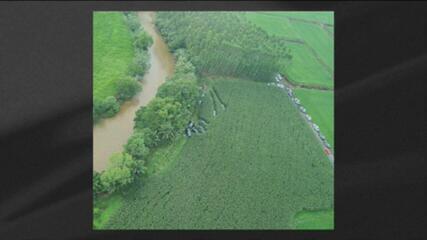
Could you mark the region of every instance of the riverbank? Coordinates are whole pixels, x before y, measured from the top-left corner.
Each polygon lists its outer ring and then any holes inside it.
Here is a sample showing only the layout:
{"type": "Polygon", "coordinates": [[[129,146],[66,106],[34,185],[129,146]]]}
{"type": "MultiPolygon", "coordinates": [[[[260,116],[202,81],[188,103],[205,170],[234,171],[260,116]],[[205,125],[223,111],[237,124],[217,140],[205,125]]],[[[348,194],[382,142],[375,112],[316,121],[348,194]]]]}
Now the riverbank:
{"type": "Polygon", "coordinates": [[[132,133],[133,129],[135,113],[141,106],[145,106],[155,97],[157,90],[165,81],[168,76],[171,76],[174,70],[174,59],[165,43],[157,32],[153,23],[153,20],[155,16],[153,12],[140,12],[138,15],[140,22],[144,29],[153,39],[153,44],[148,50],[150,59],[149,64],[150,68],[144,76],[141,82],[143,87],[142,91],[138,94],[130,101],[124,103],[121,107],[119,112],[114,117],[106,119],[94,126],[93,135],[93,162],[94,170],[99,172],[105,169],[107,165],[109,157],[114,153],[122,151],[124,145],[132,133]]]}

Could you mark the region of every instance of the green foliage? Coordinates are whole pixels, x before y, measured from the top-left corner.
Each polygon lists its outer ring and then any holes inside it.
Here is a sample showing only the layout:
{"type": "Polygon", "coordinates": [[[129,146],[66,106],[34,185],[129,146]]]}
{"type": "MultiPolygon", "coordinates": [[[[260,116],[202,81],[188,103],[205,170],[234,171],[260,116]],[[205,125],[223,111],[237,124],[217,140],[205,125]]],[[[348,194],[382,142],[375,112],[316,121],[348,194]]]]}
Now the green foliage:
{"type": "Polygon", "coordinates": [[[282,39],[270,36],[260,28],[248,23],[239,17],[239,13],[227,12],[158,12],[156,19],[156,24],[159,30],[166,40],[170,48],[174,50],[181,48],[186,48],[189,58],[196,68],[198,73],[241,77],[259,81],[271,81],[274,74],[278,72],[281,66],[285,65],[289,58],[288,50],[286,47],[287,43],[282,39]]]}
{"type": "Polygon", "coordinates": [[[103,100],[99,100],[95,99],[94,102],[93,113],[95,122],[102,118],[108,118],[114,116],[120,110],[120,106],[118,102],[115,97],[111,96],[109,96],[103,100]]]}
{"type": "Polygon", "coordinates": [[[153,40],[151,36],[149,35],[144,31],[139,31],[136,36],[135,39],[134,44],[137,49],[147,50],[149,46],[151,46],[153,42],[153,40]]]}
{"type": "Polygon", "coordinates": [[[123,102],[130,99],[140,91],[141,91],[142,87],[141,86],[135,78],[129,77],[124,77],[117,82],[117,99],[122,102],[123,102]]]}
{"type": "Polygon", "coordinates": [[[134,77],[140,77],[144,75],[146,71],[149,67],[149,57],[147,51],[137,51],[134,59],[132,63],[130,64],[129,69],[129,74],[134,77]]]}
{"type": "Polygon", "coordinates": [[[199,96],[199,92],[197,84],[194,80],[179,79],[174,81],[168,81],[165,83],[158,89],[157,96],[163,98],[167,97],[171,97],[192,112],[195,107],[199,96]]]}
{"type": "Polygon", "coordinates": [[[183,145],[179,142],[166,148],[162,154],[149,160],[153,174],[136,183],[145,186],[124,200],[122,208],[113,215],[105,228],[110,229],[286,229],[292,228],[293,216],[303,209],[326,209],[333,206],[333,169],[314,136],[312,131],[301,119],[299,114],[283,90],[252,81],[225,79],[216,79],[211,82],[217,90],[220,97],[227,105],[226,110],[209,123],[209,129],[205,134],[192,136],[183,145]]]}
{"type": "Polygon", "coordinates": [[[160,140],[160,143],[166,143],[173,139],[179,131],[183,130],[185,126],[191,117],[191,112],[186,109],[182,104],[178,102],[174,99],[170,97],[163,98],[159,97],[155,97],[148,105],[141,108],[136,112],[135,123],[135,127],[140,129],[144,128],[148,128],[156,134],[160,140]]]}
{"type": "Polygon", "coordinates": [[[109,162],[107,169],[102,172],[100,176],[101,183],[107,192],[110,193],[114,192],[133,182],[136,175],[143,172],[143,162],[134,160],[131,155],[127,153],[115,153],[110,157],[109,162]]]}
{"type": "Polygon", "coordinates": [[[126,23],[131,31],[135,34],[136,33],[138,33],[141,27],[141,25],[136,12],[125,12],[124,15],[125,15],[125,19],[126,23]]]}
{"type": "Polygon", "coordinates": [[[142,160],[143,159],[147,156],[149,152],[149,148],[146,146],[145,141],[145,136],[144,132],[139,131],[135,131],[132,135],[128,140],[128,141],[124,147],[125,151],[131,155],[134,159],[142,160]]]}
{"type": "Polygon", "coordinates": [[[100,176],[101,176],[100,173],[94,171],[93,174],[93,193],[94,197],[96,197],[100,194],[106,191],[103,185],[102,184],[100,176]]]}

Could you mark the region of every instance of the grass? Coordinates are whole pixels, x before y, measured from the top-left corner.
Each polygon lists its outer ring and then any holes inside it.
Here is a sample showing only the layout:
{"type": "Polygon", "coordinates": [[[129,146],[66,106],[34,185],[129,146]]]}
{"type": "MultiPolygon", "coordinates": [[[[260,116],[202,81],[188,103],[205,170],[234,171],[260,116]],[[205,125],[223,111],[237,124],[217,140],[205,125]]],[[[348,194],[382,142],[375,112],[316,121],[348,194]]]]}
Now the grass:
{"type": "Polygon", "coordinates": [[[262,14],[262,13],[249,12],[245,14],[247,19],[263,29],[270,35],[275,35],[292,39],[296,39],[300,38],[297,32],[295,32],[291,24],[287,18],[283,18],[279,16],[262,14]]]}
{"type": "Polygon", "coordinates": [[[321,131],[325,136],[329,144],[333,147],[334,145],[334,97],[332,91],[323,91],[308,89],[304,89],[300,88],[293,91],[301,101],[302,105],[307,109],[308,114],[312,117],[312,121],[318,125],[321,131]]]}
{"type": "Polygon", "coordinates": [[[317,54],[330,69],[333,70],[334,54],[334,43],[333,39],[328,32],[317,25],[303,22],[293,21],[292,24],[301,37],[317,54]]]}
{"type": "Polygon", "coordinates": [[[305,84],[311,86],[317,86],[324,87],[333,88],[333,82],[331,79],[331,75],[324,68],[316,59],[310,51],[304,45],[296,44],[290,44],[289,47],[290,47],[293,58],[288,68],[283,70],[286,74],[289,80],[294,83],[305,84]]]}
{"type": "Polygon", "coordinates": [[[259,12],[255,13],[245,13],[247,19],[260,27],[269,34],[284,37],[288,39],[301,40],[305,44],[289,42],[289,46],[293,59],[289,67],[282,70],[292,82],[314,87],[326,87],[332,89],[334,84],[332,76],[334,69],[334,48],[333,27],[325,27],[329,30],[324,29],[318,24],[309,23],[293,20],[289,20],[289,17],[312,21],[318,21],[333,24],[333,14],[330,12],[259,12]]]}
{"type": "Polygon", "coordinates": [[[323,209],[333,207],[333,170],[312,132],[302,120],[284,92],[279,89],[260,83],[244,80],[218,79],[211,82],[220,98],[228,107],[209,122],[207,133],[200,135],[196,135],[183,142],[178,142],[148,161],[162,162],[151,166],[162,166],[157,171],[135,184],[133,192],[127,195],[119,211],[112,215],[109,222],[105,225],[105,229],[283,229],[292,228],[294,215],[304,209],[323,209]]]}
{"type": "Polygon", "coordinates": [[[125,23],[124,17],[121,12],[95,12],[93,15],[93,93],[94,99],[99,99],[101,100],[109,96],[114,96],[116,93],[116,81],[128,74],[128,65],[132,62],[134,55],[134,51],[131,33],[125,23]]]}
{"type": "Polygon", "coordinates": [[[283,18],[289,18],[287,17],[304,20],[314,21],[322,23],[334,25],[334,20],[333,13],[328,11],[287,11],[285,12],[259,12],[259,14],[261,14],[283,18]]]}
{"type": "Polygon", "coordinates": [[[296,229],[303,230],[321,230],[334,229],[334,211],[331,209],[327,210],[311,211],[304,211],[300,212],[295,216],[293,224],[295,225],[296,229]]]}

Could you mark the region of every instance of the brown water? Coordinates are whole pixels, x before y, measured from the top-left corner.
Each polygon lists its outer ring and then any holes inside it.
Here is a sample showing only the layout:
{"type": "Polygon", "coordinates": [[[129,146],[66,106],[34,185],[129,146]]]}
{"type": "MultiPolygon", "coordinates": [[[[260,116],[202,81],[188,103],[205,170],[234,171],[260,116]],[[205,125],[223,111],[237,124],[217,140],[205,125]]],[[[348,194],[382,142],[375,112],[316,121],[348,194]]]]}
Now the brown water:
{"type": "Polygon", "coordinates": [[[149,48],[150,64],[150,68],[141,81],[144,89],[132,100],[127,102],[122,105],[119,113],[112,118],[105,119],[96,125],[93,130],[93,166],[95,171],[101,171],[105,169],[109,158],[113,153],[122,151],[124,145],[132,133],[134,124],[133,120],[136,112],[141,106],[145,106],[151,100],[155,97],[158,87],[165,82],[166,78],[172,74],[174,70],[174,60],[167,46],[157,31],[153,23],[155,15],[154,12],[139,12],[138,14],[142,25],[144,29],[153,39],[153,45],[149,48]]]}

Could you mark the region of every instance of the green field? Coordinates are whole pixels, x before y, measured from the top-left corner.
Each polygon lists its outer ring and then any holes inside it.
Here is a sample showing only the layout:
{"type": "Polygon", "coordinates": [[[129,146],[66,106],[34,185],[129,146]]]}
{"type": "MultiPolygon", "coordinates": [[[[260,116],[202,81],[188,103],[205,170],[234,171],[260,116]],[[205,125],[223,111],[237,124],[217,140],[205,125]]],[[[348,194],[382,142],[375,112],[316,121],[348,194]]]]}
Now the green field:
{"type": "Polygon", "coordinates": [[[328,32],[317,25],[303,22],[294,21],[292,24],[301,37],[317,54],[322,60],[323,62],[327,64],[330,69],[333,70],[333,61],[334,51],[333,46],[334,42],[333,39],[328,32]]]}
{"type": "Polygon", "coordinates": [[[316,59],[313,55],[304,45],[296,44],[289,44],[293,57],[292,61],[288,68],[282,71],[287,73],[288,80],[295,84],[305,84],[311,86],[324,87],[333,88],[333,81],[331,81],[331,76],[316,59]]]}
{"type": "Polygon", "coordinates": [[[333,24],[333,14],[329,12],[258,12],[254,13],[246,13],[244,17],[264,30],[269,34],[278,36],[293,40],[299,40],[305,42],[304,44],[300,43],[289,42],[289,47],[293,58],[290,66],[285,67],[282,72],[294,83],[304,84],[309,86],[318,87],[326,87],[332,89],[334,85],[332,76],[334,69],[334,48],[333,27],[322,28],[321,24],[303,22],[298,20],[290,20],[288,17],[311,21],[321,21],[329,24],[333,24]]]}
{"type": "Polygon", "coordinates": [[[320,210],[318,211],[303,211],[296,214],[293,224],[294,224],[296,229],[305,230],[319,230],[334,229],[334,211],[332,210],[320,210]]]}
{"type": "Polygon", "coordinates": [[[258,26],[265,30],[268,34],[273,35],[284,37],[291,39],[299,39],[300,37],[296,31],[293,28],[289,20],[280,16],[255,13],[247,13],[245,15],[247,19],[254,23],[258,26]]]}
{"type": "MultiPolygon", "coordinates": [[[[333,169],[309,127],[305,124],[283,90],[261,83],[244,80],[218,79],[210,82],[216,104],[225,103],[226,109],[219,112],[217,116],[212,117],[205,134],[194,136],[188,139],[181,138],[148,159],[149,175],[132,186],[133,191],[126,192],[121,208],[112,215],[105,227],[107,229],[287,229],[298,225],[293,216],[304,209],[327,209],[333,207],[333,169]]],[[[326,226],[331,226],[331,219],[324,218],[326,226]]],[[[213,104],[205,104],[209,109],[207,115],[212,109],[213,104]]]]}
{"type": "Polygon", "coordinates": [[[128,67],[133,60],[134,56],[134,50],[131,33],[128,27],[126,26],[123,14],[120,12],[95,12],[93,16],[93,93],[94,99],[98,99],[102,100],[108,96],[114,96],[116,93],[116,87],[115,85],[117,80],[126,76],[128,72],[128,67]]]}
{"type": "Polygon", "coordinates": [[[299,88],[301,89],[295,89],[294,92],[301,101],[304,106],[307,110],[307,113],[311,116],[313,121],[319,126],[320,130],[325,136],[329,144],[333,147],[334,145],[334,97],[332,91],[321,91],[317,90],[305,89],[299,88]]]}

